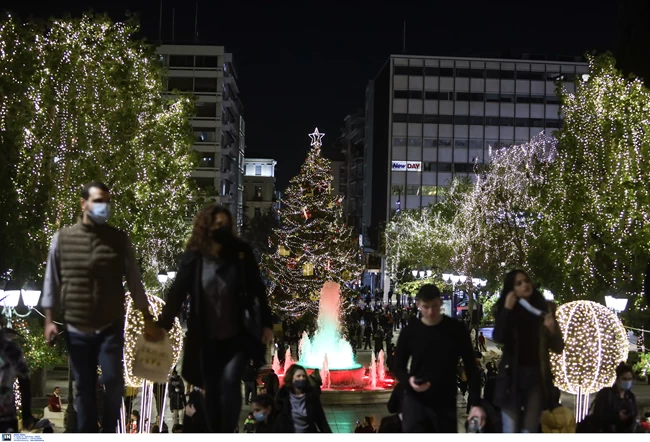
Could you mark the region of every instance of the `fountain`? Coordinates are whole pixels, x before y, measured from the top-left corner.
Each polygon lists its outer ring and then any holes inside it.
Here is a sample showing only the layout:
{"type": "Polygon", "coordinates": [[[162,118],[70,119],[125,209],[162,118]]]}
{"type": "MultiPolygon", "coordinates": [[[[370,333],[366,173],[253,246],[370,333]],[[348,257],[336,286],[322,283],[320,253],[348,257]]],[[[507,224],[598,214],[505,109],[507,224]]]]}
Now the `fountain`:
{"type": "Polygon", "coordinates": [[[326,354],[324,358],[323,365],[321,372],[322,386],[323,389],[330,389],[331,387],[331,381],[328,361],[327,354],[326,354]]]}
{"type": "Polygon", "coordinates": [[[373,351],[371,358],[370,373],[371,385],[372,389],[377,388],[377,366],[374,353],[373,351]]]}
{"type": "Polygon", "coordinates": [[[284,369],[285,374],[289,367],[295,363],[292,358],[291,354],[291,350],[289,346],[285,352],[284,369]]]}
{"type": "Polygon", "coordinates": [[[339,318],[340,310],[340,286],[333,282],[327,281],[322,288],[317,323],[317,329],[311,340],[305,332],[299,344],[300,355],[298,363],[306,368],[310,374],[314,369],[321,369],[321,376],[323,383],[323,394],[321,398],[323,403],[350,404],[385,403],[390,395],[394,381],[386,376],[384,365],[384,353],[380,353],[380,364],[376,363],[374,353],[369,367],[370,377],[366,373],[367,369],[356,361],[351,345],[341,335],[339,318]]]}
{"type": "Polygon", "coordinates": [[[381,351],[380,349],[377,365],[377,373],[378,379],[383,382],[386,378],[385,361],[385,354],[383,348],[381,351]]]}
{"type": "Polygon", "coordinates": [[[276,349],[274,353],[272,364],[272,368],[276,374],[280,374],[281,366],[278,355],[278,350],[276,349]]]}

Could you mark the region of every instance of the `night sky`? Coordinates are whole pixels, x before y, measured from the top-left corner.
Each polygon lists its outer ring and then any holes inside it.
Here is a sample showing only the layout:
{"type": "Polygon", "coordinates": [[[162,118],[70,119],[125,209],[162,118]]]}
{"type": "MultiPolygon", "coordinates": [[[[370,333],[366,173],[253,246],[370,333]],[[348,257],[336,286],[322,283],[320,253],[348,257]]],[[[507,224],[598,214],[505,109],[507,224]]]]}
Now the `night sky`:
{"type": "MultiPolygon", "coordinates": [[[[308,133],[316,126],[327,134],[324,140],[326,146],[338,137],[345,116],[364,107],[366,83],[375,76],[390,54],[402,52],[403,22],[406,21],[406,49],[408,54],[431,55],[505,57],[526,53],[557,55],[581,55],[588,51],[614,50],[616,43],[617,9],[613,3],[609,12],[603,8],[590,7],[588,2],[542,2],[436,1],[290,2],[213,1],[199,0],[198,5],[198,43],[223,45],[234,54],[242,100],[245,108],[247,156],[273,157],[277,160],[278,187],[283,188],[291,177],[297,173],[309,147],[308,133]]],[[[138,13],[142,27],[142,36],[153,42],[159,39],[160,0],[90,0],[86,1],[56,0],[45,3],[40,0],[12,0],[13,5],[3,4],[25,19],[31,14],[40,18],[70,14],[78,17],[83,11],[106,12],[115,20],[123,19],[127,11],[138,13]]],[[[175,43],[193,42],[195,11],[195,0],[163,0],[163,41],[170,42],[172,37],[172,8],[175,8],[175,43]]]]}

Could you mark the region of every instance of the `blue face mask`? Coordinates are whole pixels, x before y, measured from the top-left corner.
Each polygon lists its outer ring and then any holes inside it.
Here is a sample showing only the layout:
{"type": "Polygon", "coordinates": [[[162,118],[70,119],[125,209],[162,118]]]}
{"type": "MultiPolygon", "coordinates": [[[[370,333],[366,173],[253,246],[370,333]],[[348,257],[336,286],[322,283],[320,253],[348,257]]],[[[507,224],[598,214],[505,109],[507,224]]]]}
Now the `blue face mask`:
{"type": "Polygon", "coordinates": [[[623,381],[619,381],[619,387],[623,390],[627,391],[631,389],[632,385],[632,381],[631,380],[625,381],[621,380],[623,381]]]}
{"type": "Polygon", "coordinates": [[[92,209],[88,211],[88,215],[94,223],[99,224],[104,224],[110,219],[111,213],[111,208],[110,203],[97,202],[92,205],[92,209]]]}
{"type": "Polygon", "coordinates": [[[262,422],[264,421],[266,417],[264,413],[262,412],[258,412],[260,413],[254,413],[253,415],[254,419],[258,422],[262,422]]]}

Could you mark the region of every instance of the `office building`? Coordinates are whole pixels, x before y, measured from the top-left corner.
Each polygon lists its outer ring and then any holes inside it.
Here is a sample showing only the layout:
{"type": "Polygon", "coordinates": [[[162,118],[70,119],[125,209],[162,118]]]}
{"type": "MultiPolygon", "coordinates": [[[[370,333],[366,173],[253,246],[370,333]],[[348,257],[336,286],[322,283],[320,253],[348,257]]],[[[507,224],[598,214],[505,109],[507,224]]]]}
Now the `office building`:
{"type": "Polygon", "coordinates": [[[231,53],[226,53],[223,46],[191,45],[173,45],[160,45],[158,52],[167,71],[166,88],[169,92],[176,90],[193,94],[196,99],[196,114],[192,121],[195,140],[193,148],[201,154],[199,165],[192,175],[198,186],[214,196],[216,200],[228,207],[236,218],[238,226],[241,227],[243,221],[244,187],[243,183],[245,142],[245,123],[243,117],[243,107],[239,97],[239,90],[237,84],[237,75],[231,53]]]}
{"type": "Polygon", "coordinates": [[[575,61],[549,61],[393,55],[366,89],[366,124],[364,152],[365,173],[363,211],[364,236],[369,241],[365,245],[379,251],[380,237],[385,225],[398,210],[423,208],[436,201],[440,188],[449,186],[454,177],[474,177],[474,165],[489,162],[489,148],[498,148],[528,141],[543,130],[550,134],[561,126],[559,99],[556,95],[557,81],[571,91],[574,86],[573,81],[589,71],[586,63],[575,61]]]}
{"type": "Polygon", "coordinates": [[[275,165],[278,163],[272,159],[267,159],[245,158],[244,163],[245,172],[244,179],[244,193],[245,197],[244,210],[244,222],[260,217],[276,206],[278,200],[275,188],[275,165]]]}

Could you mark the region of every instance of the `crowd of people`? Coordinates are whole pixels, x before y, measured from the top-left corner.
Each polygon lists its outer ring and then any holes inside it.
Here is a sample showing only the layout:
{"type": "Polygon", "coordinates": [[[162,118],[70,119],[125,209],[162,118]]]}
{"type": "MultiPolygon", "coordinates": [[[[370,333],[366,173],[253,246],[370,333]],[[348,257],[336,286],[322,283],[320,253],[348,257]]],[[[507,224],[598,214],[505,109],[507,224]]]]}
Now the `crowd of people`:
{"type": "MultiPolygon", "coordinates": [[[[293,364],[284,375],[283,385],[271,371],[265,377],[266,393],[259,394],[255,389],[267,347],[273,340],[272,317],[260,272],[250,246],[236,236],[232,214],[222,206],[213,204],[202,209],[194,221],[192,232],[174,280],[166,295],[166,303],[157,321],[152,315],[129,236],[109,224],[112,203],[110,191],[103,183],[93,182],[84,187],[80,200],[81,216],[78,223],[55,233],[48,256],[42,300],[45,311],[45,339],[53,344],[60,334],[54,318],[62,319],[74,382],[78,432],[116,432],[123,400],[133,402],[125,391],[122,358],[124,347],[124,279],[135,305],[144,317],[144,336],[149,341],[161,341],[180,315],[188,316],[183,364],[169,382],[170,406],[173,412],[172,432],[237,432],[243,403],[252,407],[242,429],[247,432],[272,433],[297,432],[332,432],[320,401],[319,376],[293,364]],[[97,407],[99,390],[103,393],[101,420],[97,407]]],[[[457,396],[459,389],[467,392],[467,419],[469,431],[537,432],[553,427],[567,411],[559,403],[559,392],[553,385],[548,352],[562,353],[564,345],[553,304],[547,302],[524,271],[516,270],[507,274],[496,309],[493,339],[503,347],[499,367],[489,363],[485,374],[467,325],[441,314],[442,298],[436,285],[421,286],[414,306],[356,308],[346,326],[353,348],[386,352],[388,365],[398,382],[387,406],[392,415],[380,422],[379,430],[397,432],[457,432],[457,396]],[[394,349],[392,334],[400,332],[394,349]]],[[[600,392],[582,430],[605,432],[638,432],[643,420],[631,390],[632,370],[623,361],[617,370],[616,383],[600,392]]],[[[27,384],[28,374],[21,348],[0,332],[0,357],[9,376],[27,384]]],[[[14,400],[0,405],[0,429],[3,433],[17,430],[14,400]]],[[[134,410],[126,426],[128,432],[141,432],[142,418],[134,410]]],[[[370,416],[358,425],[359,433],[375,430],[370,416]]],[[[168,431],[163,418],[151,425],[151,431],[168,431]]],[[[478,336],[479,350],[485,350],[485,339],[478,336]]],[[[52,400],[52,407],[60,406],[60,400],[52,400]]]]}

